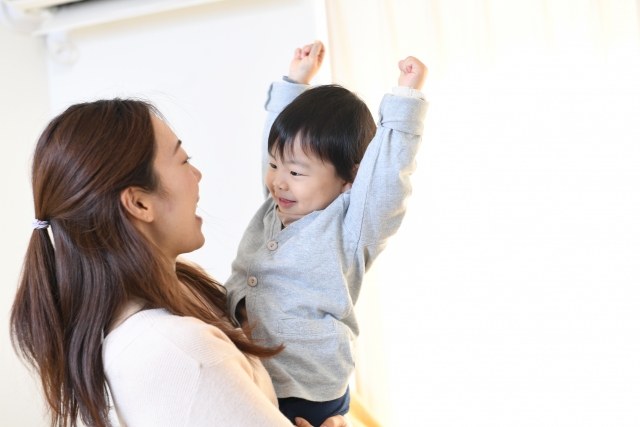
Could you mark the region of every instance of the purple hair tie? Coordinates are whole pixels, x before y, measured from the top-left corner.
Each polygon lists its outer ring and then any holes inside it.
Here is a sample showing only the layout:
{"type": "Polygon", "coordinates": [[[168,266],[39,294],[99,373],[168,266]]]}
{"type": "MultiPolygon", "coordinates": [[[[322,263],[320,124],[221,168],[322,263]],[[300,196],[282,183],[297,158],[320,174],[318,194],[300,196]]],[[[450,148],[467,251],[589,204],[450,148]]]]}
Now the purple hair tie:
{"type": "Polygon", "coordinates": [[[48,226],[49,228],[50,222],[48,221],[44,221],[36,219],[35,218],[32,222],[33,229],[46,229],[48,226]]]}

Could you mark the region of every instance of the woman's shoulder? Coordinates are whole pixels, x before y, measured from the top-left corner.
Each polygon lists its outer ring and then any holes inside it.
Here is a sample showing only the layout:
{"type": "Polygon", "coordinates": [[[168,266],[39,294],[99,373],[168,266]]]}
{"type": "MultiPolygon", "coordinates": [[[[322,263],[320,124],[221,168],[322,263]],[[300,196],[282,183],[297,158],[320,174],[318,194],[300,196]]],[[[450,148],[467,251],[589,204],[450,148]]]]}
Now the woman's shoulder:
{"type": "Polygon", "coordinates": [[[237,425],[286,425],[286,420],[278,413],[275,392],[266,372],[259,362],[254,367],[220,329],[191,317],[175,316],[162,308],[137,312],[106,336],[103,345],[103,357],[105,374],[118,417],[127,425],[148,426],[180,426],[237,425]],[[274,421],[262,422],[265,416],[274,421]]]}
{"type": "Polygon", "coordinates": [[[199,365],[204,364],[215,364],[230,357],[243,355],[226,335],[218,328],[193,317],[186,317],[174,315],[163,309],[152,309],[139,312],[130,317],[108,335],[103,342],[103,357],[105,369],[109,369],[112,364],[118,360],[142,359],[147,363],[160,362],[167,357],[174,359],[179,358],[190,360],[199,365]]]}

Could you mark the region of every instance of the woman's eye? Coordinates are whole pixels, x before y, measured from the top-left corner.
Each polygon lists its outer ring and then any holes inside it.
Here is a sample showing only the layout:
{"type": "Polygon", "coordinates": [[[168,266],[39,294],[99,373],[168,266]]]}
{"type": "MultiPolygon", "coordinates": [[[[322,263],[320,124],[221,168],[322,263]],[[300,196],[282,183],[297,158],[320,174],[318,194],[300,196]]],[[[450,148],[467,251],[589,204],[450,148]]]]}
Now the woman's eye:
{"type": "Polygon", "coordinates": [[[187,157],[184,163],[190,163],[191,159],[193,158],[191,157],[187,157]]]}
{"type": "Polygon", "coordinates": [[[269,163],[270,167],[274,169],[277,169],[276,165],[272,163],[269,163]]]}

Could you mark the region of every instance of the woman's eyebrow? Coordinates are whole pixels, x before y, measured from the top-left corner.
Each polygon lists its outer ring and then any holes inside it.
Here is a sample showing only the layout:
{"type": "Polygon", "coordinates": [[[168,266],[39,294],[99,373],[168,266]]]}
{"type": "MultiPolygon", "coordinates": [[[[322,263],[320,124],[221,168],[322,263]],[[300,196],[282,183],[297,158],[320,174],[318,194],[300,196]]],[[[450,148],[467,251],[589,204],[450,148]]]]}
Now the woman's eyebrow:
{"type": "Polygon", "coordinates": [[[178,150],[180,146],[182,143],[182,141],[180,140],[178,140],[176,146],[174,150],[174,156],[175,154],[178,150]]]}

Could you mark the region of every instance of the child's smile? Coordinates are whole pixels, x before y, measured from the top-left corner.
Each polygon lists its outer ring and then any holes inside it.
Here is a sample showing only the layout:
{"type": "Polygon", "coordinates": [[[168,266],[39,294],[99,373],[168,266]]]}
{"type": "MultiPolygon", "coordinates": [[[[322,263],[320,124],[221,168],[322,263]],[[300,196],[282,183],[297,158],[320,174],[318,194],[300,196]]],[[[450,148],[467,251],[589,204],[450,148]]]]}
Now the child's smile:
{"type": "Polygon", "coordinates": [[[295,201],[290,200],[279,197],[278,198],[277,203],[280,208],[283,209],[289,208],[294,205],[295,201]]]}

